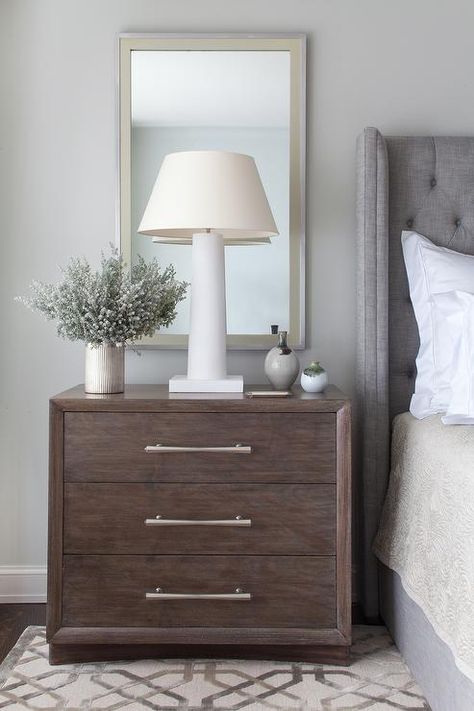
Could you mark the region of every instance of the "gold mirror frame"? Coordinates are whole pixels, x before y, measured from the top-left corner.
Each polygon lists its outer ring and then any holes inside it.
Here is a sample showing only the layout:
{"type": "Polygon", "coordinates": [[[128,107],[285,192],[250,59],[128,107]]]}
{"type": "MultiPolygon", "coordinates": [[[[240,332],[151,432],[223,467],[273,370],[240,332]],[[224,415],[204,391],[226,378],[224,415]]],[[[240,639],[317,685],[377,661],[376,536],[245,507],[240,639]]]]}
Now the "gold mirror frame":
{"type": "MultiPolygon", "coordinates": [[[[210,34],[121,34],[119,38],[119,66],[118,97],[119,145],[118,226],[120,249],[125,261],[130,265],[132,254],[131,212],[131,54],[134,50],[151,51],[155,50],[246,51],[286,51],[290,53],[290,116],[289,265],[289,324],[288,341],[293,348],[304,348],[305,344],[305,163],[306,141],[306,36],[301,34],[276,35],[210,34]]],[[[227,348],[234,350],[250,350],[267,349],[274,345],[275,337],[270,334],[233,334],[227,336],[227,348]]],[[[187,348],[187,335],[157,333],[152,337],[143,338],[138,344],[140,348],[187,348]]]]}

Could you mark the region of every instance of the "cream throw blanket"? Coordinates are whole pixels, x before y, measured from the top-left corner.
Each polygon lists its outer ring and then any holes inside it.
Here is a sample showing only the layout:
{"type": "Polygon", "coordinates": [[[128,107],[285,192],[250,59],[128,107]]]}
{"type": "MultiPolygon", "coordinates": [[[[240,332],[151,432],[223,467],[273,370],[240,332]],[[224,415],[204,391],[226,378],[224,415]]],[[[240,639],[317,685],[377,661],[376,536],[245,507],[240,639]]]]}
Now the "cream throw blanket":
{"type": "Polygon", "coordinates": [[[474,682],[474,426],[444,426],[438,414],[419,421],[408,412],[394,419],[392,443],[392,468],[389,487],[378,533],[374,543],[374,552],[381,561],[399,574],[405,589],[412,599],[420,606],[438,634],[450,647],[461,671],[474,682]]]}

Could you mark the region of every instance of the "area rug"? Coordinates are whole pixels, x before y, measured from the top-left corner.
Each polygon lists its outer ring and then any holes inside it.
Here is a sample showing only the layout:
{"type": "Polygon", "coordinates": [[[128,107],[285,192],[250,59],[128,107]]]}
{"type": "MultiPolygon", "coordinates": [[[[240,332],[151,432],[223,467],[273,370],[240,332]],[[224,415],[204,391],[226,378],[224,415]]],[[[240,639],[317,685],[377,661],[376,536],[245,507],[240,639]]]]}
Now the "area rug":
{"type": "Polygon", "coordinates": [[[11,711],[18,709],[65,709],[70,710],[99,709],[135,711],[158,709],[162,711],[223,711],[243,709],[247,711],[305,711],[417,709],[430,709],[384,627],[359,626],[354,628],[354,642],[351,665],[347,667],[316,664],[262,661],[150,660],[49,666],[45,630],[41,627],[29,627],[23,634],[0,668],[0,709],[11,711]]]}

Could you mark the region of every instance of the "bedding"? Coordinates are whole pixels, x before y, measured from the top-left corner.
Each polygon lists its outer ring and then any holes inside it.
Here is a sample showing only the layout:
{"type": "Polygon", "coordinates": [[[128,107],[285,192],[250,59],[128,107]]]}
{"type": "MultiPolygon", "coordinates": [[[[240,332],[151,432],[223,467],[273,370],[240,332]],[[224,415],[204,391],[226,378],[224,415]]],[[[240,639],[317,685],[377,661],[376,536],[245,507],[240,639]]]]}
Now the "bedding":
{"type": "Polygon", "coordinates": [[[458,668],[474,682],[474,428],[462,426],[445,427],[438,414],[419,421],[409,413],[403,413],[394,419],[392,442],[392,467],[389,485],[378,532],[372,548],[379,560],[398,574],[407,593],[421,608],[439,636],[452,650],[458,668]]]}
{"type": "Polygon", "coordinates": [[[444,247],[438,247],[425,237],[415,232],[403,231],[401,237],[403,254],[408,278],[410,295],[418,328],[420,344],[416,362],[417,374],[415,384],[415,390],[410,403],[410,412],[416,417],[420,419],[436,413],[445,412],[448,406],[450,397],[450,382],[443,377],[443,373],[438,363],[438,352],[434,334],[433,295],[457,290],[474,293],[474,256],[462,254],[444,247]]]}
{"type": "Polygon", "coordinates": [[[443,424],[474,424],[474,295],[467,292],[455,291],[433,295],[435,343],[440,343],[436,350],[441,354],[437,365],[444,380],[449,382],[450,395],[446,413],[442,420],[443,424]]]}

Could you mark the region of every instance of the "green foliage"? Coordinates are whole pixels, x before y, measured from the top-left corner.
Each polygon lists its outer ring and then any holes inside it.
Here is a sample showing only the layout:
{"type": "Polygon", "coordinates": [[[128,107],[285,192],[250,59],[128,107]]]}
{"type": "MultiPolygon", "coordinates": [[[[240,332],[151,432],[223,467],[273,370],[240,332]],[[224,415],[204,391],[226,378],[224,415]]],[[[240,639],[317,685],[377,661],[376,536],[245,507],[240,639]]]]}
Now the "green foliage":
{"type": "Polygon", "coordinates": [[[94,271],[84,258],[73,258],[63,271],[63,278],[58,284],[47,284],[35,281],[31,284],[32,296],[28,298],[17,297],[19,301],[31,309],[40,311],[48,320],[57,320],[57,335],[70,340],[80,340],[92,345],[133,343],[142,336],[152,336],[156,329],[169,326],[176,317],[176,306],[185,296],[188,284],[176,280],[174,267],[170,265],[162,271],[156,259],[148,263],[140,256],[136,264],[129,269],[125,265],[122,257],[115,248],[111,246],[111,256],[107,257],[102,254],[100,270],[94,271]]]}

